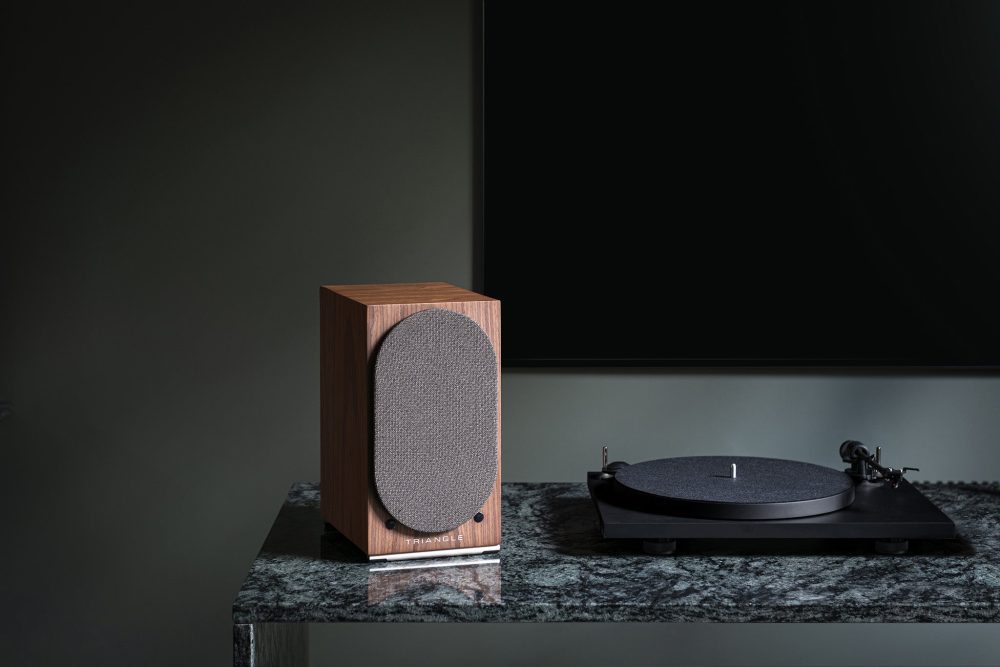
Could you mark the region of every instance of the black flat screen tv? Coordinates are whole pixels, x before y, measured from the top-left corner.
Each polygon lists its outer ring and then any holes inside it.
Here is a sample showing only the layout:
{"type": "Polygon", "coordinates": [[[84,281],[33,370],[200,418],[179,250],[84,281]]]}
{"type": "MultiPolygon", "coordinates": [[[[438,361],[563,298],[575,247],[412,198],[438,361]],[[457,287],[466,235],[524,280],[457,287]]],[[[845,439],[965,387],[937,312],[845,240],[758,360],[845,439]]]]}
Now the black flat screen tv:
{"type": "Polygon", "coordinates": [[[888,366],[999,367],[1000,348],[1000,2],[883,1],[779,2],[762,0],[584,4],[487,0],[483,9],[482,226],[481,289],[503,301],[503,357],[507,365],[888,366]]]}

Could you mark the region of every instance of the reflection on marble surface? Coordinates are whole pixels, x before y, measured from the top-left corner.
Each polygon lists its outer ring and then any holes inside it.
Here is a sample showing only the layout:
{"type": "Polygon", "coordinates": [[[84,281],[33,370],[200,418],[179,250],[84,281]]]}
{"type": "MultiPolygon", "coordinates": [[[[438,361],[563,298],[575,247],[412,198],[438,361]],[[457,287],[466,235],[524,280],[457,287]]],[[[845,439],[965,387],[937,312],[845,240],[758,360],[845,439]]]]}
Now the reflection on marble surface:
{"type": "Polygon", "coordinates": [[[676,556],[648,556],[628,541],[603,541],[585,484],[503,484],[503,539],[498,564],[380,571],[338,533],[325,533],[318,507],[318,484],[295,483],[233,605],[234,622],[435,621],[682,621],[1000,622],[1000,484],[919,484],[915,485],[957,523],[961,540],[912,542],[909,554],[885,557],[873,554],[870,542],[785,541],[691,542],[676,556]]]}
{"type": "Polygon", "coordinates": [[[398,597],[404,600],[419,598],[425,603],[447,601],[452,604],[461,605],[501,604],[501,571],[499,559],[477,556],[469,558],[457,557],[383,563],[369,567],[368,584],[368,601],[370,605],[386,603],[398,597]]]}

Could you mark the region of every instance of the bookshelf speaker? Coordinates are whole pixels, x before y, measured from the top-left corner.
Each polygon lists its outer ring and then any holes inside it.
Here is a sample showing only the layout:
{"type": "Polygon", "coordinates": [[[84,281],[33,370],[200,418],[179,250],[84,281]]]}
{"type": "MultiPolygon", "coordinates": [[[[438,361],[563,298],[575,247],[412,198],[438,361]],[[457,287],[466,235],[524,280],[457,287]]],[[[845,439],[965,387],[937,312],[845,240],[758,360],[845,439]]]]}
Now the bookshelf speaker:
{"type": "Polygon", "coordinates": [[[361,549],[371,559],[395,559],[496,551],[500,543],[500,301],[444,283],[328,286],[321,287],[321,507],[325,521],[361,549]]]}

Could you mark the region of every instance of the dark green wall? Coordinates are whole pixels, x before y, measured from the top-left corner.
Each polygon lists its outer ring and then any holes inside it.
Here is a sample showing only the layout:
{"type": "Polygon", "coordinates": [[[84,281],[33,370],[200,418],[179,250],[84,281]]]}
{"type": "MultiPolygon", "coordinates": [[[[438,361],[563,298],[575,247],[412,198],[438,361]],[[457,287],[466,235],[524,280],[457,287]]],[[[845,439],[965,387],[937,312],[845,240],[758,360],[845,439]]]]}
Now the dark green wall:
{"type": "MultiPolygon", "coordinates": [[[[0,243],[0,398],[14,401],[13,415],[0,422],[4,531],[2,652],[8,664],[226,664],[230,659],[230,603],[291,481],[318,478],[318,285],[333,282],[447,281],[471,287],[473,272],[474,5],[466,1],[415,2],[356,2],[87,6],[5,9],[0,24],[4,52],[3,197],[0,243]]],[[[995,377],[842,374],[832,377],[794,373],[518,371],[504,374],[504,473],[507,480],[577,480],[595,463],[600,443],[609,443],[615,456],[635,460],[673,453],[750,450],[829,463],[836,444],[848,437],[879,440],[930,478],[1000,478],[1000,456],[993,452],[1000,430],[1000,383],[995,377]]],[[[694,659],[698,643],[727,637],[748,647],[725,664],[771,662],[781,638],[804,651],[843,639],[834,628],[657,629],[491,627],[433,629],[540,656],[556,645],[638,633],[648,657],[694,659]]],[[[970,665],[988,635],[968,628],[893,629],[918,645],[910,652],[927,659],[927,646],[966,645],[970,665]]],[[[314,631],[316,657],[338,660],[378,629],[347,626],[314,631]]],[[[427,632],[396,625],[386,652],[427,632]]]]}

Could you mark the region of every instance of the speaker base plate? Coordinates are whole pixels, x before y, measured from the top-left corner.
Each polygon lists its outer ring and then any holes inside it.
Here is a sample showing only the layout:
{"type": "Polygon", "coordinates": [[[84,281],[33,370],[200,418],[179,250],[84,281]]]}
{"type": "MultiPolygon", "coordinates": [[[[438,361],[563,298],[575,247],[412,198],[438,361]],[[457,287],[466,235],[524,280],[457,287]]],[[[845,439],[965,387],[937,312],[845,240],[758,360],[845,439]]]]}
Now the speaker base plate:
{"type": "Polygon", "coordinates": [[[428,558],[465,555],[476,555],[491,552],[496,552],[500,549],[499,545],[476,547],[468,547],[438,550],[432,550],[402,553],[398,554],[390,554],[370,556],[368,561],[393,561],[424,558],[428,558]]]}

